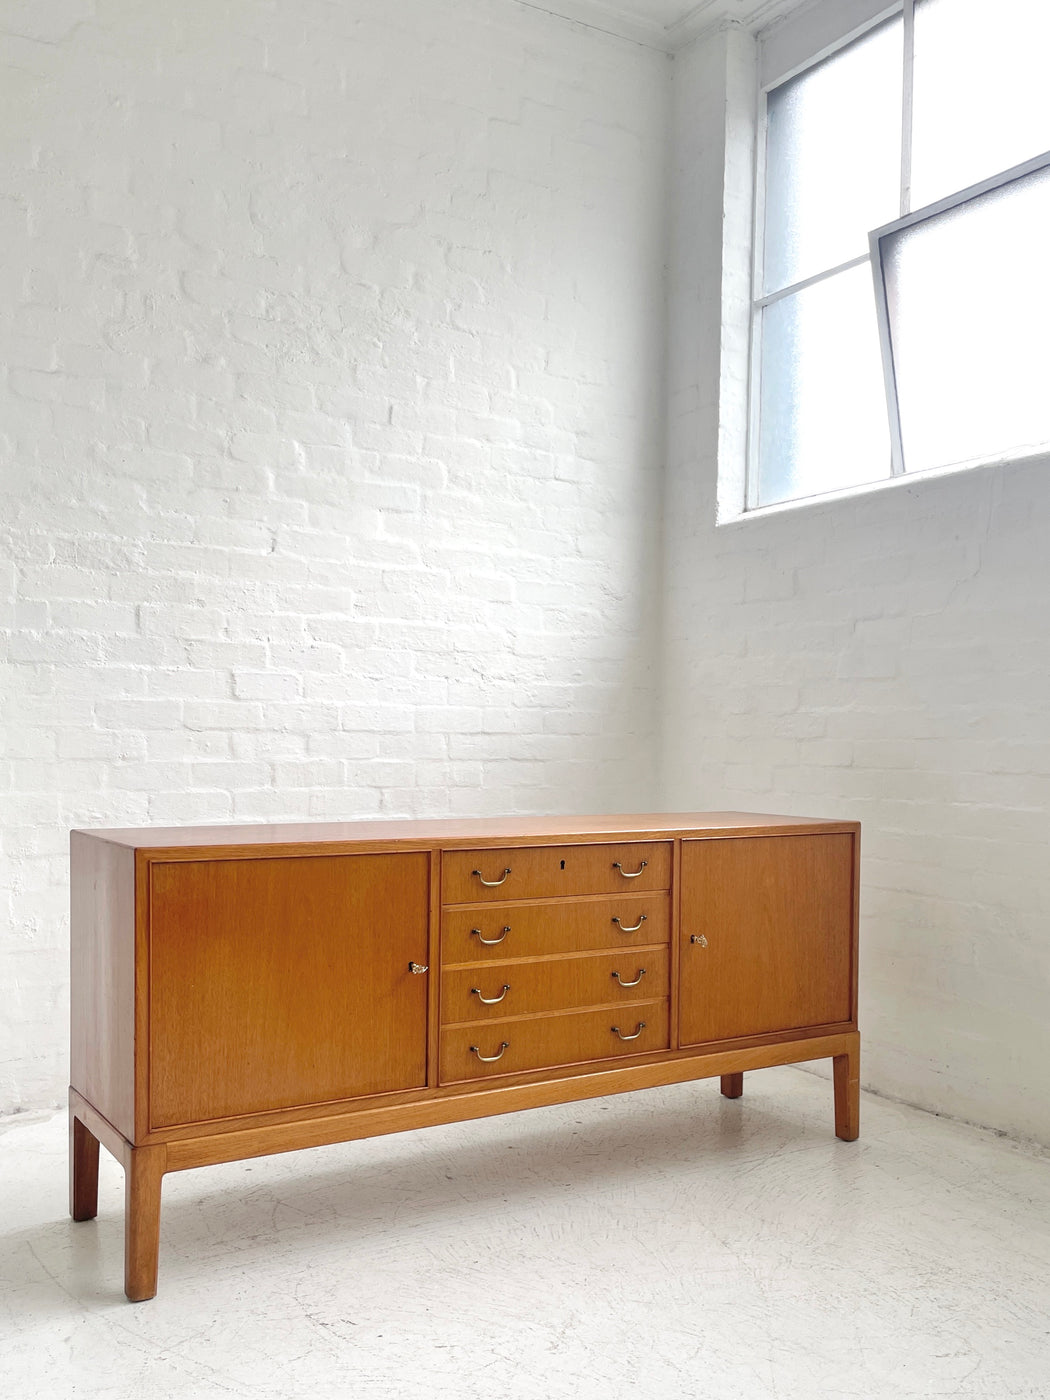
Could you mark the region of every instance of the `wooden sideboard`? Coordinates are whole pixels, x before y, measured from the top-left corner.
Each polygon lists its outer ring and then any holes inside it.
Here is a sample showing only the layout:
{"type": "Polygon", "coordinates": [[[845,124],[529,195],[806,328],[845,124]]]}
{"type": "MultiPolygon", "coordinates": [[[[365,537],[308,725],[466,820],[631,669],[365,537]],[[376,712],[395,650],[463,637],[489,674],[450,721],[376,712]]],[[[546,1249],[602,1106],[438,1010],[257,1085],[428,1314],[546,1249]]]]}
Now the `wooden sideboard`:
{"type": "Polygon", "coordinates": [[[71,834],[71,965],[70,1210],[77,1221],[96,1215],[100,1141],[125,1168],[125,1292],[134,1301],[156,1293],[162,1177],[171,1171],[709,1076],[720,1076],[722,1094],[739,1098],[747,1070],[832,1057],[836,1131],[846,1141],[858,1134],[857,907],[858,824],[735,813],[75,831],[71,834]]]}

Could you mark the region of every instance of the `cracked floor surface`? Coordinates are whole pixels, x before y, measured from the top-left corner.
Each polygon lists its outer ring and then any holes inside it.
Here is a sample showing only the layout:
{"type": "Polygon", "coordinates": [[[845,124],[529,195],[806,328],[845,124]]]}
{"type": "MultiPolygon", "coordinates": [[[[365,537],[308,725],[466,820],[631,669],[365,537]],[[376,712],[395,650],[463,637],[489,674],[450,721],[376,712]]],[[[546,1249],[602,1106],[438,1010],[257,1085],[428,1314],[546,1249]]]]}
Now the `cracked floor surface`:
{"type": "Polygon", "coordinates": [[[66,1216],[65,1114],[9,1119],[0,1128],[0,1386],[10,1396],[209,1400],[213,1397],[390,1397],[394,1400],[551,1400],[555,1397],[693,1400],[930,1400],[934,1397],[1037,1400],[1050,1398],[1050,1155],[871,1096],[863,1098],[861,1140],[846,1145],[833,1137],[830,1083],[794,1068],[747,1074],[743,1099],[728,1102],[709,1080],[172,1175],[164,1181],[159,1294],[152,1302],[131,1306],[122,1297],[123,1173],[103,1149],[98,1219],[75,1225],[66,1216]]]}

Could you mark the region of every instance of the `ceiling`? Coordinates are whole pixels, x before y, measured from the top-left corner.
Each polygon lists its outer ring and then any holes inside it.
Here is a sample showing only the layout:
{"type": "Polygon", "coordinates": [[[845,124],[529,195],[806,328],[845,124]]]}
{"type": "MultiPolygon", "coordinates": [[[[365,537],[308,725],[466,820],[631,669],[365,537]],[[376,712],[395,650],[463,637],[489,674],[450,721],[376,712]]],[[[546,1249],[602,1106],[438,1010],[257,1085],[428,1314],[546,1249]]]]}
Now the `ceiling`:
{"type": "Polygon", "coordinates": [[[548,11],[639,42],[670,50],[725,20],[734,20],[754,26],[770,22],[788,9],[796,8],[801,0],[520,0],[532,7],[548,11]]]}

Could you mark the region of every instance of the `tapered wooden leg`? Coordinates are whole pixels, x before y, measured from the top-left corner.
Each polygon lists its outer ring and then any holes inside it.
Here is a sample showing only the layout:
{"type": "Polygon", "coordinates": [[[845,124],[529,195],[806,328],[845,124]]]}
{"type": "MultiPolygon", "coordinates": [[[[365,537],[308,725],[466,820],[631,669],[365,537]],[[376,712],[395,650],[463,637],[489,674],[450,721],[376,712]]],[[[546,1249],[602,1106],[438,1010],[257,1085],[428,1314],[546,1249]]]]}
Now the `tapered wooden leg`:
{"type": "Polygon", "coordinates": [[[161,1188],[166,1153],[164,1147],[145,1147],[131,1148],[125,1172],[125,1292],[130,1301],[142,1301],[153,1297],[157,1289],[161,1188]]]}
{"type": "Polygon", "coordinates": [[[859,1047],[856,1051],[833,1057],[835,1114],[835,1128],[836,1136],[846,1141],[856,1140],[859,1135],[859,1047]]]}
{"type": "Polygon", "coordinates": [[[741,1097],[743,1093],[743,1072],[724,1075],[720,1076],[721,1091],[722,1095],[731,1099],[735,1099],[741,1097]]]}
{"type": "Polygon", "coordinates": [[[71,1106],[69,1117],[69,1206],[71,1217],[77,1221],[89,1220],[97,1215],[99,1163],[99,1141],[75,1114],[71,1106]]]}

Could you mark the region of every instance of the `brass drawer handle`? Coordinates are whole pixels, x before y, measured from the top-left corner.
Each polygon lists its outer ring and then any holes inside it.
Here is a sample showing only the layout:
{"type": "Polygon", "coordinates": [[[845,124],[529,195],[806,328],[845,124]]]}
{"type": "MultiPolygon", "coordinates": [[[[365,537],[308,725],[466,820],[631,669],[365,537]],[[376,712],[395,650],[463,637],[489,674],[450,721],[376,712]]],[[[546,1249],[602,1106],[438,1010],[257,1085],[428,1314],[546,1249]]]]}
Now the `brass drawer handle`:
{"type": "Polygon", "coordinates": [[[616,1034],[622,1041],[631,1041],[638,1038],[646,1027],[645,1021],[640,1021],[635,1032],[629,1035],[624,1035],[618,1026],[611,1027],[612,1032],[616,1034]]]}
{"type": "Polygon", "coordinates": [[[476,869],[472,870],[472,875],[478,877],[482,885],[488,887],[497,887],[503,884],[512,872],[510,867],[506,867],[501,878],[494,881],[488,881],[482,876],[480,871],[476,869]]]}
{"type": "Polygon", "coordinates": [[[510,1044],[507,1042],[502,1042],[499,1050],[495,1055],[488,1057],[481,1054],[478,1047],[474,1044],[469,1047],[479,1060],[483,1062],[492,1062],[500,1059],[510,1044]]]}
{"type": "Polygon", "coordinates": [[[619,917],[613,915],[612,922],[617,925],[621,932],[628,933],[637,931],[647,919],[646,915],[642,914],[636,924],[632,926],[623,925],[619,917]]]}
{"type": "Polygon", "coordinates": [[[614,868],[618,869],[623,877],[630,879],[637,878],[642,874],[648,863],[646,860],[642,860],[639,869],[634,872],[626,872],[619,861],[613,863],[614,868]]]}
{"type": "Polygon", "coordinates": [[[613,971],[611,975],[623,987],[633,987],[638,985],[646,974],[646,968],[640,968],[634,981],[624,981],[618,971],[613,971]]]}
{"type": "Polygon", "coordinates": [[[708,945],[708,941],[702,933],[691,935],[690,940],[691,943],[706,948],[708,945]]]}
{"type": "Polygon", "coordinates": [[[487,1005],[496,1004],[502,1001],[510,990],[510,984],[503,984],[502,989],[499,995],[492,998],[485,998],[481,993],[480,989],[474,986],[470,990],[471,994],[476,995],[481,1003],[487,1005]]]}
{"type": "Polygon", "coordinates": [[[409,967],[410,973],[417,974],[424,974],[429,970],[427,965],[422,965],[410,960],[409,967]]]}
{"type": "Polygon", "coordinates": [[[482,944],[489,946],[497,944],[502,942],[511,930],[509,926],[504,926],[499,936],[492,939],[486,939],[482,934],[481,930],[473,927],[470,931],[472,936],[476,936],[482,944]]]}

